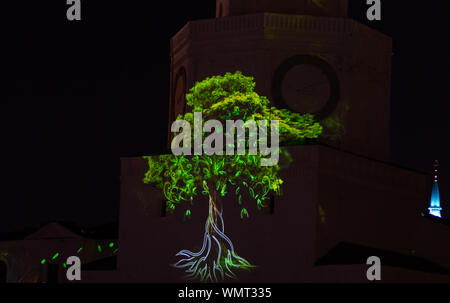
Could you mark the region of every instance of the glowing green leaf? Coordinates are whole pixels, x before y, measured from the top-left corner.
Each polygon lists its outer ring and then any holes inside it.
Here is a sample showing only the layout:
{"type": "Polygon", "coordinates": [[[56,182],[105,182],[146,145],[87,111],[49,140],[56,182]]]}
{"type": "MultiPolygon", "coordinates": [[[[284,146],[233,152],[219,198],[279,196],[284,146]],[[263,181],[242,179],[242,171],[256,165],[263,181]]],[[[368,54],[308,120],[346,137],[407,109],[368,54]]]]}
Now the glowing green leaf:
{"type": "Polygon", "coordinates": [[[184,217],[185,218],[186,218],[190,219],[191,215],[191,211],[189,210],[190,209],[186,210],[184,217]]]}
{"type": "Polygon", "coordinates": [[[244,217],[245,215],[248,219],[249,216],[248,211],[244,208],[242,208],[241,213],[241,219],[245,218],[244,217]]]}
{"type": "Polygon", "coordinates": [[[221,195],[223,198],[226,194],[226,182],[222,187],[221,191],[221,195]]]}
{"type": "Polygon", "coordinates": [[[255,196],[253,188],[249,187],[249,192],[252,198],[256,197],[255,196]]]}

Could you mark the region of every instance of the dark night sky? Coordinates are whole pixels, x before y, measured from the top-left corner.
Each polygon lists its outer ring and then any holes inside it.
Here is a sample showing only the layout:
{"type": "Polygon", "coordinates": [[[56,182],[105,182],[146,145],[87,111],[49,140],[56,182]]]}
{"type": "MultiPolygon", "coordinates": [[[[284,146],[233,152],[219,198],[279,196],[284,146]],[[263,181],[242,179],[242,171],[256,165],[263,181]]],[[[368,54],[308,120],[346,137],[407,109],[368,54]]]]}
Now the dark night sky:
{"type": "MultiPolygon", "coordinates": [[[[18,1],[14,4],[2,4],[2,49],[6,50],[2,62],[1,118],[2,168],[0,184],[0,233],[6,232],[55,220],[65,220],[88,226],[118,220],[120,157],[141,155],[162,150],[166,143],[169,84],[169,39],[189,20],[212,18],[215,13],[215,1],[178,1],[170,7],[164,7],[164,1],[147,1],[140,3],[128,1],[83,1],[82,22],[67,22],[65,0],[55,1],[18,1]]],[[[394,47],[392,91],[392,161],[397,164],[429,173],[434,158],[441,160],[441,198],[450,207],[450,147],[447,141],[450,122],[448,115],[450,107],[450,49],[447,32],[450,28],[447,1],[401,1],[383,0],[383,21],[369,24],[394,38],[394,47]]],[[[351,0],[350,16],[365,23],[365,0],[351,0]]]]}

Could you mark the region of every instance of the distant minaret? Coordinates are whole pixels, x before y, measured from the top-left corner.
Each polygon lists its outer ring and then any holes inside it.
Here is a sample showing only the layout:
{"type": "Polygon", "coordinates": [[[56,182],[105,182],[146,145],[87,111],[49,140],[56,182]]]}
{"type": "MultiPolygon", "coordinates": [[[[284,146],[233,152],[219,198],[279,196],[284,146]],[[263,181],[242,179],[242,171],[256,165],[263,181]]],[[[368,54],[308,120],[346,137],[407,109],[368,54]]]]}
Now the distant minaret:
{"type": "Polygon", "coordinates": [[[440,218],[441,216],[441,212],[442,208],[440,206],[440,199],[438,183],[438,170],[439,164],[438,160],[435,160],[433,165],[434,167],[434,178],[432,191],[430,204],[429,211],[430,215],[432,215],[440,218]]]}

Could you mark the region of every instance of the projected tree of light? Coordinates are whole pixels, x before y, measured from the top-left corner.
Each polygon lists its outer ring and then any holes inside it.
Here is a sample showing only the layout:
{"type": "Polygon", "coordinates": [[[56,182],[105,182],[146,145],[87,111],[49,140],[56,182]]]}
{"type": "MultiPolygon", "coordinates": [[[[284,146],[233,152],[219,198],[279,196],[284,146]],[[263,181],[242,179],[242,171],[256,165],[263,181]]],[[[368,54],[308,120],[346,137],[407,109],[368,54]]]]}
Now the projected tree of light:
{"type": "MultiPolygon", "coordinates": [[[[260,166],[262,156],[260,152],[253,156],[248,151],[249,143],[244,141],[246,152],[240,155],[208,155],[178,156],[174,155],[144,156],[148,161],[148,170],[143,181],[147,184],[152,183],[162,190],[167,200],[167,209],[172,212],[184,202],[185,206],[185,218],[190,218],[194,197],[201,193],[209,198],[209,214],[206,220],[202,248],[197,253],[184,249],[175,254],[180,259],[172,266],[185,270],[188,278],[214,282],[228,278],[236,278],[235,270],[249,270],[254,267],[250,262],[238,255],[232,242],[225,233],[223,214],[222,198],[231,193],[235,194],[237,202],[241,208],[240,214],[241,220],[250,216],[244,201],[251,199],[256,201],[258,209],[265,207],[270,193],[280,194],[283,181],[278,177],[279,165],[267,166],[260,166]]],[[[256,120],[279,121],[279,144],[301,144],[307,140],[317,138],[322,132],[321,124],[315,122],[313,116],[309,114],[301,115],[285,109],[281,110],[271,107],[268,99],[254,92],[255,85],[253,78],[244,76],[239,72],[209,78],[197,83],[186,96],[187,103],[193,111],[179,116],[176,120],[183,119],[194,125],[194,112],[201,112],[203,120],[219,120],[225,125],[225,120],[256,120]]],[[[290,155],[283,147],[278,150],[281,162],[290,163],[290,155]]]]}

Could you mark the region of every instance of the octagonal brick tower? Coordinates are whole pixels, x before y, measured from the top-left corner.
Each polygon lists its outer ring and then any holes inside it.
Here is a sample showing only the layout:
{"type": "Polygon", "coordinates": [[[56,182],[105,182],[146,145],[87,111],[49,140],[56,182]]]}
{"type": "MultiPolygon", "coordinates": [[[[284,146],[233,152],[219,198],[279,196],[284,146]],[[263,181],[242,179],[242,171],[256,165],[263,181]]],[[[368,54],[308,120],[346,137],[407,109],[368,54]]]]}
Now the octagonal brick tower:
{"type": "Polygon", "coordinates": [[[279,109],[285,107],[303,113],[307,112],[314,113],[326,128],[322,142],[339,149],[383,161],[389,161],[390,95],[392,39],[347,17],[348,0],[302,0],[298,1],[282,0],[275,1],[265,0],[257,1],[217,0],[217,18],[188,22],[171,40],[171,82],[169,114],[169,127],[178,114],[186,111],[185,94],[195,83],[207,77],[237,70],[255,78],[257,93],[268,97],[279,109]]]}

